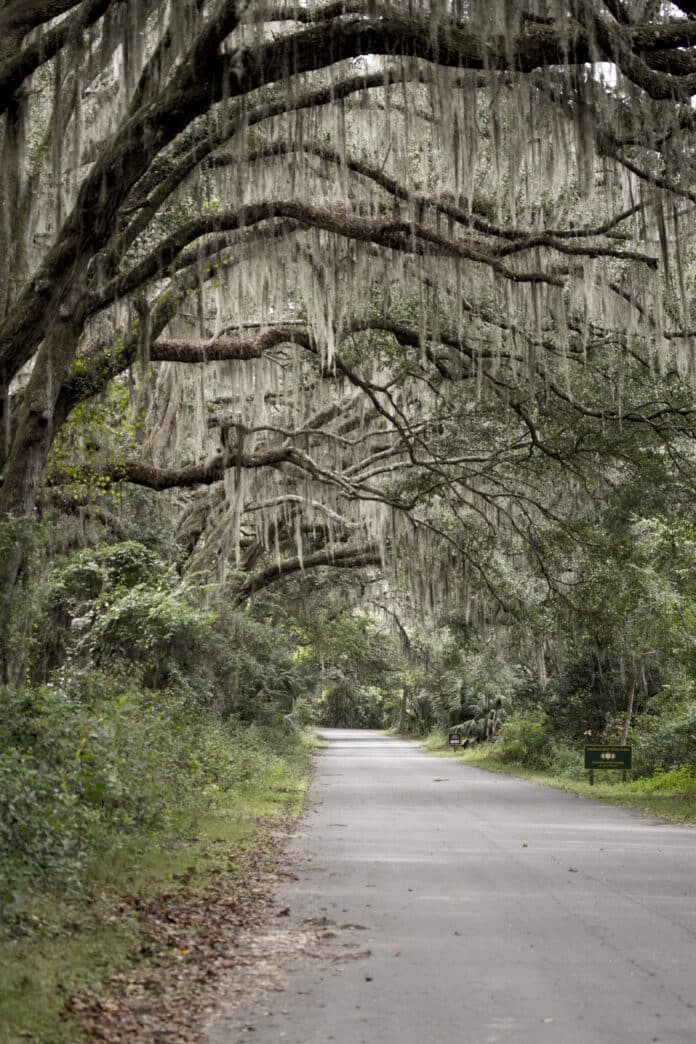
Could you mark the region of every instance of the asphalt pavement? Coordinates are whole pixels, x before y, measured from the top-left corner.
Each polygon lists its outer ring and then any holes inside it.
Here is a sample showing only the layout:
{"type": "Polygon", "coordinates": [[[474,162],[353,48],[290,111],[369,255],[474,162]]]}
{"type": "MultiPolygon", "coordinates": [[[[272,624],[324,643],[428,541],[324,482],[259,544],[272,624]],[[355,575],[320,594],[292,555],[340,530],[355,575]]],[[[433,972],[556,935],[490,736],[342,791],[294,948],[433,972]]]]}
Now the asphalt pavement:
{"type": "Polygon", "coordinates": [[[208,1044],[328,1044],[696,1044],[696,831],[538,785],[487,772],[422,752],[416,745],[368,731],[323,730],[329,748],[319,752],[309,802],[291,846],[294,879],[282,883],[276,898],[276,923],[305,942],[278,960],[282,973],[247,1005],[211,1021],[208,1044]]]}

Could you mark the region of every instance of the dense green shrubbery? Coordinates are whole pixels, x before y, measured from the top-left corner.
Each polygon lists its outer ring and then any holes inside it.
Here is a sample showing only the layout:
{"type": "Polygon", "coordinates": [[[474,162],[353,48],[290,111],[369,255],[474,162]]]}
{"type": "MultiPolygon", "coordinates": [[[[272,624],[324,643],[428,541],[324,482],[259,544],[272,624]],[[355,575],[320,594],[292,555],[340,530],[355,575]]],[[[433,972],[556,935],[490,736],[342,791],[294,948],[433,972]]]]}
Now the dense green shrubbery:
{"type": "Polygon", "coordinates": [[[512,715],[501,725],[495,745],[495,755],[501,762],[526,764],[532,767],[545,767],[550,757],[553,739],[548,725],[548,717],[543,710],[532,710],[512,715]]]}
{"type": "Polygon", "coordinates": [[[683,797],[696,796],[696,773],[692,767],[685,765],[668,771],[656,770],[654,774],[633,781],[630,785],[632,790],[636,793],[679,795],[683,797]]]}
{"type": "MultiPolygon", "coordinates": [[[[587,664],[573,664],[544,687],[535,686],[532,696],[525,690],[520,697],[513,693],[513,705],[518,708],[501,726],[489,753],[502,764],[520,764],[533,769],[552,769],[555,775],[579,778],[583,775],[582,754],[584,744],[589,740],[616,743],[625,717],[619,705],[620,694],[611,693],[618,680],[605,677],[603,691],[597,684],[588,688],[587,664]],[[579,687],[573,688],[573,678],[579,687]]],[[[634,747],[633,772],[636,778],[683,768],[688,772],[696,771],[696,705],[690,690],[686,696],[682,693],[670,700],[668,691],[645,702],[645,711],[635,717],[629,740],[634,747]]]]}
{"type": "Polygon", "coordinates": [[[382,690],[375,686],[367,685],[357,685],[346,680],[341,680],[328,687],[324,692],[317,708],[317,716],[321,724],[328,727],[378,729],[383,728],[388,711],[387,706],[391,707],[389,696],[382,690]]]}
{"type": "Polygon", "coordinates": [[[49,603],[56,608],[73,610],[82,603],[93,601],[103,592],[130,588],[140,584],[155,583],[163,571],[163,565],[152,551],[136,541],[127,541],[119,544],[80,550],[52,569],[49,578],[49,603]]]}
{"type": "Polygon", "coordinates": [[[200,664],[190,672],[200,687],[207,687],[212,701],[223,715],[233,713],[243,721],[251,723],[276,715],[279,709],[291,714],[296,697],[312,693],[318,684],[314,665],[295,657],[296,645],[287,629],[262,619],[255,619],[247,613],[223,603],[217,606],[216,628],[208,631],[207,640],[201,648],[203,656],[200,664]]]}
{"type": "Polygon", "coordinates": [[[103,664],[126,659],[146,666],[148,683],[157,686],[166,683],[168,665],[190,666],[201,658],[201,650],[215,617],[190,604],[186,591],[179,586],[171,589],[139,584],[124,592],[119,592],[118,596],[95,612],[90,635],[90,653],[96,663],[103,664]]]}
{"type": "Polygon", "coordinates": [[[308,718],[308,708],[298,699],[313,683],[308,666],[293,659],[295,644],[286,631],[213,599],[213,592],[188,587],[151,550],[132,540],[120,544],[82,550],[48,563],[43,572],[46,582],[23,609],[34,622],[26,642],[32,669],[24,685],[0,688],[0,903],[6,916],[18,907],[25,891],[39,885],[76,889],[84,883],[93,857],[134,837],[174,831],[196,813],[252,783],[259,787],[280,768],[279,752],[299,742],[298,722],[290,717],[295,702],[298,720],[308,718]]]}
{"type": "Polygon", "coordinates": [[[60,683],[18,693],[0,691],[0,900],[6,912],[19,902],[24,888],[38,882],[76,888],[84,878],[91,857],[105,846],[118,846],[129,835],[175,829],[188,815],[205,805],[214,806],[218,796],[262,781],[264,773],[271,771],[279,744],[291,742],[282,729],[282,720],[277,714],[272,728],[244,728],[232,717],[223,722],[211,714],[202,716],[179,694],[167,690],[151,691],[140,689],[134,681],[116,680],[92,670],[65,677],[60,683]]]}
{"type": "Polygon", "coordinates": [[[468,628],[445,626],[426,659],[427,667],[414,670],[414,682],[408,695],[406,720],[401,725],[406,731],[422,734],[434,730],[448,731],[455,728],[472,743],[494,737],[508,713],[510,694],[519,682],[518,671],[500,656],[494,644],[478,637],[468,628]]]}
{"type": "Polygon", "coordinates": [[[168,669],[177,665],[187,667],[200,658],[200,650],[215,616],[199,607],[200,593],[187,590],[174,570],[170,569],[149,549],[134,540],[114,545],[85,549],[72,554],[49,570],[44,596],[34,628],[34,681],[44,681],[67,657],[71,662],[92,663],[103,666],[125,660],[143,665],[146,683],[156,686],[166,684],[168,669]]]}
{"type": "Polygon", "coordinates": [[[546,711],[538,709],[513,714],[502,725],[491,751],[496,760],[504,764],[520,764],[537,769],[552,769],[555,775],[578,778],[583,772],[582,745],[568,740],[554,731],[546,711]]]}
{"type": "Polygon", "coordinates": [[[223,715],[235,715],[248,722],[254,721],[267,705],[289,712],[296,696],[310,690],[316,684],[311,676],[313,665],[294,660],[295,645],[289,632],[230,605],[214,591],[207,591],[188,585],[149,549],[134,540],[115,545],[84,549],[67,556],[49,570],[33,628],[32,678],[36,685],[49,679],[67,662],[74,668],[138,669],[146,688],[174,687],[186,693],[188,698],[223,715]]]}
{"type": "Polygon", "coordinates": [[[662,771],[668,772],[681,766],[689,772],[696,772],[696,706],[692,704],[684,708],[673,717],[658,719],[648,728],[636,734],[637,760],[641,775],[662,771]]]}

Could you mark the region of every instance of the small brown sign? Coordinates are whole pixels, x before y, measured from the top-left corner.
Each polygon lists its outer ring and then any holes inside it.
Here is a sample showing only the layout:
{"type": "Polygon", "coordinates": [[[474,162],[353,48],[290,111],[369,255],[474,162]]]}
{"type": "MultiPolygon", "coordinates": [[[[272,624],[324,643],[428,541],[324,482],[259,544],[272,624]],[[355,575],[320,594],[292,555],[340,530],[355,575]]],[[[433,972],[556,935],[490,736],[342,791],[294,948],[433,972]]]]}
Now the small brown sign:
{"type": "Polygon", "coordinates": [[[461,737],[460,733],[456,732],[448,732],[448,745],[452,747],[459,747],[461,744],[461,737]]]}

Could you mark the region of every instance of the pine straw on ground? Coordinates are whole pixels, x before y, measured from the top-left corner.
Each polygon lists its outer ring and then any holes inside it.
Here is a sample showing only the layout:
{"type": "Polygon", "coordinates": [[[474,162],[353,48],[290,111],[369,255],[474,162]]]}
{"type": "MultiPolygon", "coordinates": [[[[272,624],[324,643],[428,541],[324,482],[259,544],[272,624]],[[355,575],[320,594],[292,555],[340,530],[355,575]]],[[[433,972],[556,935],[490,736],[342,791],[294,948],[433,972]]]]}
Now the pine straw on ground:
{"type": "Polygon", "coordinates": [[[123,895],[110,904],[109,917],[129,918],[136,924],[134,947],[129,967],[110,976],[99,988],[73,995],[66,1001],[66,1012],[76,1016],[87,1039],[119,1044],[136,1042],[182,1044],[201,1041],[203,1023],[213,1014],[243,955],[243,941],[262,927],[270,912],[272,886],[278,875],[279,858],[286,844],[275,822],[251,849],[227,845],[215,868],[201,871],[192,866],[153,896],[123,895]]]}

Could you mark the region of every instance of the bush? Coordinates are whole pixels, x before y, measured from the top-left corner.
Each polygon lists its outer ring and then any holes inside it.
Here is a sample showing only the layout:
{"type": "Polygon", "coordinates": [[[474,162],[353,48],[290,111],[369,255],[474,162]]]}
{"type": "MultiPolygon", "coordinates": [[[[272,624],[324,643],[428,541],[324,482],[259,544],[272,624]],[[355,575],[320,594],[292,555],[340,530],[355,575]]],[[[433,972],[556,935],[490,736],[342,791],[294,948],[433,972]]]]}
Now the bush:
{"type": "Polygon", "coordinates": [[[153,551],[136,541],[127,541],[119,544],[105,546],[92,553],[105,571],[111,587],[132,587],[139,584],[156,583],[162,578],[162,563],[153,551]]]}
{"type": "MultiPolygon", "coordinates": [[[[42,560],[44,584],[36,581],[19,614],[13,611],[17,634],[32,651],[31,673],[21,672],[26,688],[0,688],[0,904],[7,918],[28,888],[80,889],[86,881],[93,858],[105,849],[117,848],[134,835],[172,834],[190,821],[192,815],[248,788],[266,789],[288,772],[287,752],[301,742],[299,726],[313,714],[304,694],[316,690],[315,667],[295,657],[296,642],[290,633],[217,599],[214,610],[204,607],[212,592],[186,589],[173,570],[140,542],[84,549],[57,560],[42,560]],[[294,705],[298,726],[289,731],[287,717],[294,705]]],[[[0,553],[11,540],[0,526],[0,553]]]]}
{"type": "Polygon", "coordinates": [[[134,541],[128,541],[123,543],[97,548],[84,549],[71,555],[64,563],[53,568],[48,581],[48,601],[51,608],[69,612],[86,603],[94,601],[104,592],[130,588],[140,584],[156,584],[165,568],[151,550],[134,541]]]}
{"type": "Polygon", "coordinates": [[[292,713],[292,717],[294,721],[298,726],[303,727],[316,724],[317,718],[317,712],[314,704],[306,697],[298,697],[295,702],[292,713]]]}
{"type": "Polygon", "coordinates": [[[163,663],[169,657],[181,663],[196,659],[199,646],[204,642],[209,628],[214,620],[214,614],[197,609],[187,602],[185,593],[180,589],[153,589],[139,584],[117,598],[98,615],[92,628],[91,639],[92,652],[97,662],[105,662],[126,658],[157,668],[159,678],[164,677],[163,663]]]}
{"type": "Polygon", "coordinates": [[[21,903],[23,893],[27,886],[39,879],[68,886],[73,885],[79,880],[84,867],[87,839],[94,824],[95,811],[79,801],[75,790],[67,785],[61,772],[54,767],[44,765],[29,753],[11,748],[0,753],[0,922],[11,915],[21,903]]]}
{"type": "Polygon", "coordinates": [[[272,729],[246,728],[232,717],[224,722],[191,706],[185,696],[168,690],[155,692],[139,689],[136,680],[122,680],[86,669],[64,677],[61,683],[19,693],[0,690],[0,917],[12,915],[26,890],[39,884],[74,890],[84,885],[92,858],[106,847],[113,850],[131,836],[175,831],[197,811],[213,807],[220,797],[250,786],[262,786],[278,769],[278,750],[292,742],[282,728],[282,715],[276,710],[272,729]]]}
{"type": "Polygon", "coordinates": [[[222,717],[232,716],[246,722],[277,723],[279,712],[289,713],[296,698],[317,688],[312,663],[292,658],[296,647],[283,630],[264,621],[252,619],[249,614],[222,601],[216,605],[215,625],[206,627],[194,645],[188,642],[189,658],[182,676],[170,669],[170,683],[184,684],[197,693],[199,704],[214,710],[222,717]]]}
{"type": "Polygon", "coordinates": [[[543,710],[532,710],[521,714],[512,714],[501,726],[494,749],[495,757],[503,763],[517,763],[536,768],[543,768],[547,766],[551,758],[553,742],[548,716],[543,710]]]}
{"type": "Polygon", "coordinates": [[[633,781],[631,785],[631,790],[639,793],[654,794],[654,793],[672,795],[678,794],[683,795],[696,795],[696,774],[693,769],[688,766],[684,766],[665,772],[657,771],[654,776],[633,781]]]}
{"type": "MultiPolygon", "coordinates": [[[[559,674],[550,680],[546,687],[539,691],[537,707],[541,707],[547,712],[555,734],[572,741],[590,729],[593,735],[603,734],[609,720],[625,707],[625,680],[622,675],[620,661],[606,650],[600,654],[588,652],[569,662],[559,674]]],[[[520,704],[516,695],[515,703],[520,704]]]]}
{"type": "Polygon", "coordinates": [[[555,776],[560,776],[572,779],[586,779],[586,774],[584,767],[584,744],[578,744],[574,746],[568,746],[564,742],[556,741],[551,744],[547,760],[547,764],[555,776]]]}
{"type": "MultiPolygon", "coordinates": [[[[136,541],[127,542],[95,548],[85,548],[66,557],[46,571],[45,585],[32,621],[33,647],[31,658],[31,678],[35,685],[48,680],[55,669],[68,657],[74,659],[77,654],[84,661],[90,650],[89,639],[96,623],[104,624],[104,617],[129,597],[134,588],[164,593],[173,589],[174,584],[165,566],[152,551],[136,541]]],[[[139,624],[132,630],[147,638],[152,636],[152,622],[147,615],[151,605],[144,608],[139,624]]]]}
{"type": "Polygon", "coordinates": [[[636,753],[637,769],[640,775],[648,775],[658,771],[667,771],[684,766],[696,772],[696,706],[688,706],[680,715],[660,720],[649,732],[636,736],[636,753]]]}

